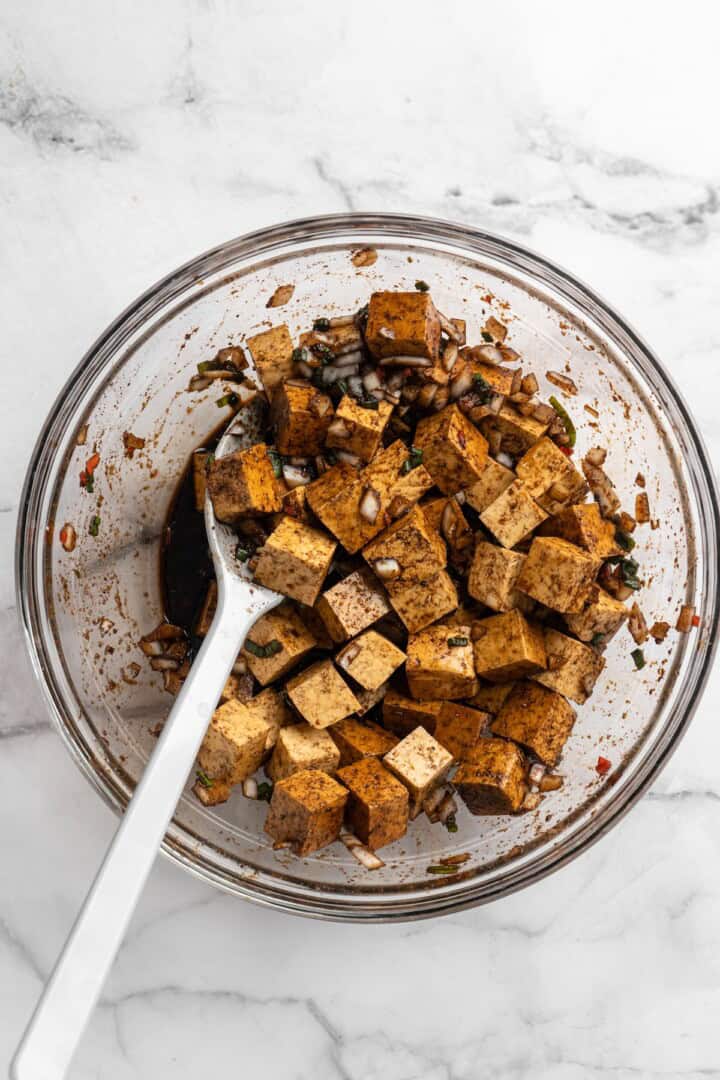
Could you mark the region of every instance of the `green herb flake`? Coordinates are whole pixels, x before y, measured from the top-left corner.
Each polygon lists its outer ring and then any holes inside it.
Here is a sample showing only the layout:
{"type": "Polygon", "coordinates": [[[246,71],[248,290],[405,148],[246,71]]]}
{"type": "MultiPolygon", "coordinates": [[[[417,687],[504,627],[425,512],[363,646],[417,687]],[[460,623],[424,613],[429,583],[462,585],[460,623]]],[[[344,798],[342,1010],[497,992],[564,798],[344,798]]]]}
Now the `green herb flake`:
{"type": "Polygon", "coordinates": [[[94,476],[90,473],[87,477],[85,484],[85,491],[92,494],[94,491],[94,476]]]}
{"type": "Polygon", "coordinates": [[[591,638],[590,643],[593,646],[601,645],[604,641],[604,634],[600,632],[596,632],[591,638]]]}
{"type": "Polygon", "coordinates": [[[273,784],[264,781],[258,784],[257,793],[257,798],[258,800],[270,802],[273,794],[273,784]]]}
{"type": "Polygon", "coordinates": [[[239,405],[240,401],[238,395],[233,392],[229,392],[216,400],[217,407],[220,408],[227,406],[235,407],[239,405]]]}
{"type": "Polygon", "coordinates": [[[272,467],[273,473],[276,478],[280,478],[282,475],[282,460],[281,456],[277,450],[273,448],[267,448],[267,455],[270,461],[272,467]]]}
{"type": "Polygon", "coordinates": [[[205,462],[205,470],[206,474],[209,471],[210,467],[215,461],[215,453],[210,451],[207,455],[205,462]]]}
{"type": "Polygon", "coordinates": [[[411,471],[421,465],[423,461],[423,453],[422,449],[413,446],[410,449],[409,455],[401,467],[401,474],[406,475],[411,471]]]}
{"type": "Polygon", "coordinates": [[[415,283],[415,289],[420,292],[425,293],[429,292],[430,287],[426,281],[422,280],[417,280],[415,283]]]}
{"type": "Polygon", "coordinates": [[[631,552],[636,545],[636,542],[631,535],[622,530],[618,529],[615,533],[615,538],[617,542],[626,552],[631,552]]]}
{"type": "Polygon", "coordinates": [[[376,399],[371,397],[369,398],[357,399],[357,405],[364,409],[375,411],[379,409],[379,401],[376,399]]]}
{"type": "Polygon", "coordinates": [[[470,643],[468,637],[461,635],[448,638],[447,643],[449,647],[461,647],[466,646],[470,643]]]}
{"type": "Polygon", "coordinates": [[[309,358],[309,353],[307,348],[303,347],[297,347],[292,350],[291,359],[294,363],[307,362],[309,358]]]}
{"type": "Polygon", "coordinates": [[[456,866],[448,866],[440,864],[437,864],[426,867],[426,873],[437,875],[448,875],[455,874],[459,871],[456,866]]]}
{"type": "Polygon", "coordinates": [[[249,549],[241,544],[238,544],[235,550],[235,558],[239,561],[243,563],[247,561],[250,557],[251,553],[249,549]]]}
{"type": "Polygon", "coordinates": [[[576,430],[574,424],[567,411],[560,401],[554,395],[549,397],[549,403],[558,415],[562,423],[568,437],[568,445],[573,448],[576,443],[576,430]]]}
{"type": "Polygon", "coordinates": [[[101,518],[96,515],[92,517],[89,526],[89,534],[93,537],[98,537],[101,522],[101,518]]]}
{"type": "Polygon", "coordinates": [[[480,332],[483,339],[486,343],[493,343],[494,339],[491,333],[484,330],[480,332]]]}
{"type": "Polygon", "coordinates": [[[338,388],[343,395],[348,393],[349,387],[347,382],[345,378],[341,378],[336,381],[334,385],[338,388]]]}
{"type": "Polygon", "coordinates": [[[640,647],[631,652],[631,656],[638,671],[644,668],[646,662],[643,650],[640,647]]]}
{"type": "Polygon", "coordinates": [[[444,824],[447,831],[451,833],[455,833],[458,831],[458,827],[456,819],[454,814],[449,815],[444,824]]]}
{"type": "Polygon", "coordinates": [[[313,330],[323,332],[327,332],[330,328],[330,322],[328,318],[324,317],[320,317],[314,321],[313,326],[313,330]]]}
{"type": "Polygon", "coordinates": [[[265,650],[264,654],[266,659],[282,651],[283,647],[280,641],[276,639],[273,639],[264,646],[265,650]]]}
{"type": "Polygon", "coordinates": [[[276,654],[282,650],[282,645],[276,638],[264,645],[257,644],[249,638],[245,640],[244,649],[252,655],[260,659],[266,659],[276,654]]]}
{"type": "Polygon", "coordinates": [[[316,343],[311,346],[312,351],[321,361],[323,365],[327,365],[331,363],[335,360],[335,355],[332,349],[324,343],[316,343]]]}
{"type": "Polygon", "coordinates": [[[198,769],[196,773],[196,777],[199,783],[204,787],[208,789],[214,787],[214,782],[202,769],[198,769]]]}

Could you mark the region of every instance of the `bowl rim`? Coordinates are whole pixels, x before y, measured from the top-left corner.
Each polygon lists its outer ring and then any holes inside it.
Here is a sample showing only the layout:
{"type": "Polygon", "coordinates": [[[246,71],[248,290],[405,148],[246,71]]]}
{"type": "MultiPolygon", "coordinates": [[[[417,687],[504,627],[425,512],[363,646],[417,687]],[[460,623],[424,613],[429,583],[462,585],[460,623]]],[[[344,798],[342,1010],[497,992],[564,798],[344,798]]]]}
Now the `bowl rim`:
{"type": "MultiPolygon", "coordinates": [[[[23,484],[16,531],[15,576],[18,615],[35,677],[39,681],[54,724],[80,770],[118,816],[123,813],[128,799],[106,776],[101,777],[71,732],[71,720],[54,685],[33,612],[35,572],[33,556],[40,532],[37,512],[45,488],[46,462],[52,457],[53,433],[68,411],[69,399],[77,398],[105,366],[107,354],[114,355],[124,339],[180,293],[231,260],[256,254],[283,243],[329,240],[338,234],[384,232],[389,239],[454,242],[466,248],[474,242],[478,253],[494,247],[533,272],[542,271],[544,279],[606,318],[639,352],[679,414],[696,458],[693,474],[706,496],[703,523],[717,552],[720,529],[720,494],[705,442],[680,391],[648,344],[609,303],[578,277],[534,250],[490,231],[434,217],[380,212],[348,212],[295,219],[247,233],[215,246],[170,272],[138,296],[97,337],[63,384],[37,436],[23,484]]],[[[389,922],[431,917],[486,903],[533,884],[564,866],[608,833],[638,801],[666,765],[688,728],[705,687],[716,652],[720,615],[715,582],[711,624],[702,628],[707,641],[700,664],[694,666],[690,697],[669,718],[659,738],[618,799],[540,859],[510,872],[501,880],[458,889],[437,882],[420,897],[403,891],[364,897],[362,905],[322,891],[322,887],[286,889],[251,879],[232,878],[184,850],[171,838],[172,824],[160,848],[164,855],[205,882],[259,904],[302,916],[339,921],[389,922]]]]}

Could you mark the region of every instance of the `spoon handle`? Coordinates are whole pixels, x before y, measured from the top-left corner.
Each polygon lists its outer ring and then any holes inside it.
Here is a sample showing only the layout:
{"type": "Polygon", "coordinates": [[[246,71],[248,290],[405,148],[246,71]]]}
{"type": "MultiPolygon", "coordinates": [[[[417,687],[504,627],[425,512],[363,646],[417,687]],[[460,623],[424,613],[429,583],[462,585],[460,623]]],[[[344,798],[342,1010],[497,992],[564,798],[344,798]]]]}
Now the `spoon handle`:
{"type": "Polygon", "coordinates": [[[249,612],[237,593],[223,589],[217,614],[171,711],[159,739],[24,1034],[10,1070],[11,1080],[55,1080],[64,1077],[115,957],[144,886],[219,697],[246,633],[260,612],[249,612]]]}

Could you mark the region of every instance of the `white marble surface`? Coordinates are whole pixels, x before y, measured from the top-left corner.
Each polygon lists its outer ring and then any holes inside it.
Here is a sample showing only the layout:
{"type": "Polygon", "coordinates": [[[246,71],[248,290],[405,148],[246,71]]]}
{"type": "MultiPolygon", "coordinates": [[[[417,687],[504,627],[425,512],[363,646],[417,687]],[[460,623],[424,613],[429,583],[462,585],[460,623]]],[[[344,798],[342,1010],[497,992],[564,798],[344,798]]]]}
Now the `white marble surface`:
{"type": "MultiPolygon", "coordinates": [[[[3,316],[0,482],[2,694],[0,700],[0,1069],[7,1060],[115,825],[71,763],[47,721],[17,630],[11,567],[15,520],[24,466],[42,417],[86,345],[139,291],[180,262],[234,234],[294,216],[352,208],[418,211],[472,222],[518,238],[573,269],[617,305],[661,354],[692,405],[716,460],[720,454],[720,332],[717,313],[720,264],[720,141],[717,137],[717,12],[710,4],[455,3],[282,3],[277,0],[141,2],[6,0],[0,9],[0,306],[3,316]]],[[[359,928],[303,922],[232,901],[162,862],[157,867],[73,1069],[76,1080],[227,1075],[356,1080],[688,1078],[720,1076],[720,933],[717,916],[720,899],[720,679],[715,677],[686,741],[650,794],[611,836],[547,882],[495,906],[417,925],[359,928]]]]}

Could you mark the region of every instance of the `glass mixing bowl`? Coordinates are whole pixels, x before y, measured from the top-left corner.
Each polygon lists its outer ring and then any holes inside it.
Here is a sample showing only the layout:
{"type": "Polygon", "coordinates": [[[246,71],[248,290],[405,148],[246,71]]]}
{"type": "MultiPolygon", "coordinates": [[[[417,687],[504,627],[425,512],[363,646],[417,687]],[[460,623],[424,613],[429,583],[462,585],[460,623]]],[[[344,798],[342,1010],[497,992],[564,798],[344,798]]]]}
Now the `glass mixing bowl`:
{"type": "Polygon", "coordinates": [[[225,805],[210,811],[185,792],[164,842],[164,853],[205,880],[254,901],[304,915],[360,920],[403,919],[432,915],[501,897],[558,868],[611,828],[645,790],[667,761],[691,719],[711,664],[718,614],[718,498],[705,448],[683,401],[652,352],[611,308],[568,273],[516,244],[465,226],[415,217],[358,214],[322,217],[270,228],[229,242],[190,262],[145,293],[102,334],[73,373],[47,419],[30,462],[19,521],[17,560],[19,602],[31,657],[60,733],[81,769],[112,807],[122,812],[154,744],[153,728],[166,714],[172,701],[137,649],[138,638],[156,625],[163,612],[158,552],[166,513],[190,453],[218,424],[217,387],[192,395],[186,389],[197,362],[269,325],[286,321],[294,336],[319,314],[354,312],[375,288],[412,289],[417,278],[427,281],[441,311],[467,319],[470,341],[477,341],[485,317],[493,312],[510,324],[509,341],[539,378],[543,397],[554,391],[544,372],[569,367],[580,391],[570,402],[581,452],[598,443],[608,448],[608,468],[627,507],[632,510],[637,472],[644,473],[656,528],[639,527],[637,553],[647,583],[640,600],[647,618],[674,621],[681,603],[695,604],[701,629],[646,646],[647,667],[636,672],[626,629],[610,643],[605,670],[589,703],[583,707],[561,764],[565,787],[545,798],[537,811],[517,817],[472,818],[461,806],[456,834],[419,819],[403,840],[382,851],[386,868],[368,874],[339,843],[302,860],[272,849],[261,828],[267,806],[236,795],[225,805]],[[460,851],[471,856],[453,877],[430,876],[427,867],[460,851]],[[78,475],[93,448],[101,454],[93,495],[81,490],[78,475]],[[265,306],[277,285],[294,283],[292,301],[276,311],[265,306]],[[77,547],[69,554],[58,540],[66,521],[77,529],[77,547]],[[356,268],[350,255],[365,246],[378,251],[374,264],[356,268]],[[124,431],[147,440],[130,461],[123,452],[124,431]],[[613,770],[603,779],[594,771],[598,753],[612,760],[613,770]],[[98,537],[88,535],[95,514],[102,518],[98,537]],[[75,445],[83,425],[89,425],[86,446],[75,445]]]}

